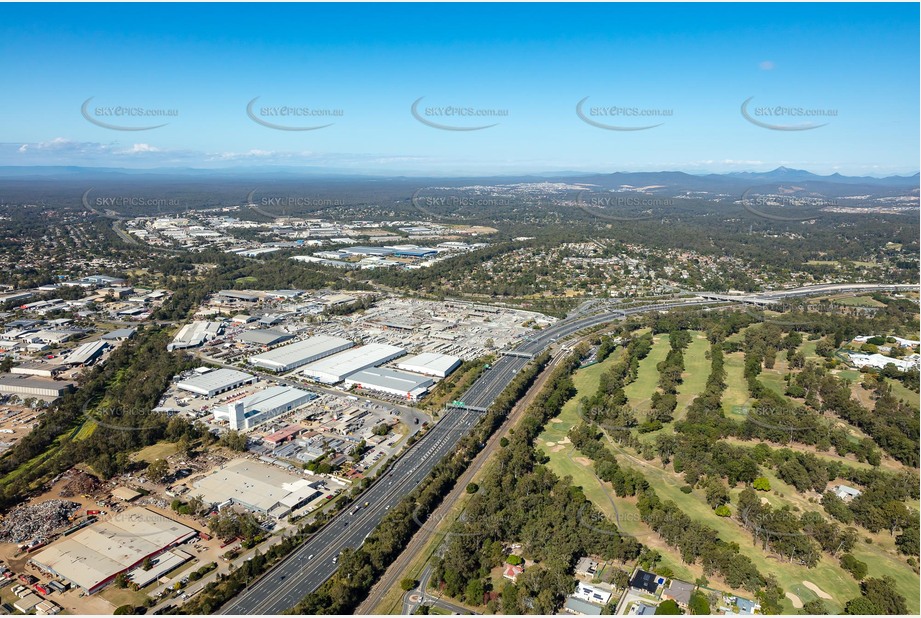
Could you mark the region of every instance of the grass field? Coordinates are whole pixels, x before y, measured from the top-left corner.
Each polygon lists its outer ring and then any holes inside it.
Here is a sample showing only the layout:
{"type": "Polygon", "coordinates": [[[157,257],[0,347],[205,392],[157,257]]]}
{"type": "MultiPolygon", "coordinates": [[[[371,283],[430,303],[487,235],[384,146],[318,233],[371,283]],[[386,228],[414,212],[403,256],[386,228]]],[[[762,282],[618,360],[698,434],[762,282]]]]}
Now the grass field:
{"type": "Polygon", "coordinates": [[[914,407],[917,408],[921,407],[921,395],[905,387],[901,382],[891,379],[886,379],[887,383],[891,386],[893,395],[900,399],[906,401],[914,407]]]}
{"type": "MultiPolygon", "coordinates": [[[[654,463],[645,462],[633,456],[629,459],[618,458],[622,465],[639,469],[655,489],[660,498],[674,501],[690,517],[713,528],[724,541],[738,543],[742,553],[752,559],[762,572],[775,574],[784,590],[797,594],[804,602],[818,597],[803,585],[803,581],[810,581],[833,597],[834,601],[826,601],[828,608],[834,613],[842,612],[844,602],[860,594],[857,582],[838,565],[838,560],[824,555],[817,566],[810,569],[764,553],[759,547],[753,546],[751,537],[734,519],[717,517],[705,502],[703,491],[696,490],[690,494],[683,494],[679,489],[684,483],[680,477],[654,463]]],[[[897,586],[900,593],[907,597],[910,610],[917,613],[919,606],[916,592],[920,582],[907,566],[878,549],[872,561],[867,561],[873,575],[880,575],[898,571],[897,586]]],[[[785,492],[783,484],[772,475],[768,475],[773,487],[779,488],[786,497],[796,493],[790,488],[785,492]]],[[[784,600],[785,613],[795,613],[791,602],[784,600]]],[[[613,443],[609,443],[610,448],[624,455],[626,450],[613,443]]],[[[772,501],[779,504],[781,499],[771,494],[772,501]]],[[[735,502],[740,488],[732,492],[735,502]]]]}
{"type": "Polygon", "coordinates": [[[744,377],[744,355],[741,351],[729,354],[724,354],[724,367],[726,371],[726,381],[727,387],[723,394],[722,401],[724,413],[729,414],[740,407],[751,401],[748,391],[747,383],[744,377]]]}
{"type": "Polygon", "coordinates": [[[165,459],[174,454],[177,450],[177,445],[174,443],[162,441],[144,448],[134,454],[133,461],[143,461],[150,463],[159,459],[165,459]]]}
{"type": "Polygon", "coordinates": [[[849,297],[830,298],[830,300],[835,304],[851,307],[871,307],[876,308],[885,306],[884,304],[868,296],[853,296],[849,297]]]}
{"type": "MultiPolygon", "coordinates": [[[[689,516],[715,529],[723,540],[738,543],[741,552],[753,560],[762,572],[775,574],[784,590],[795,594],[804,602],[819,598],[803,582],[811,582],[834,598],[824,602],[833,614],[843,611],[844,602],[859,595],[859,584],[839,566],[838,559],[824,554],[816,567],[810,569],[767,554],[752,543],[751,536],[734,519],[718,517],[706,503],[703,492],[695,489],[689,496],[679,491],[684,482],[680,476],[656,462],[645,462],[634,452],[609,441],[608,446],[620,455],[618,459],[622,465],[640,470],[662,498],[674,501],[689,516]]],[[[676,577],[692,581],[702,574],[698,565],[685,565],[675,551],[668,547],[639,519],[634,499],[616,497],[607,485],[602,485],[594,474],[591,462],[568,445],[567,431],[579,421],[577,400],[597,388],[598,377],[611,360],[579,371],[573,377],[578,394],[565,405],[559,417],[550,421],[536,444],[550,456],[549,467],[559,475],[572,477],[574,485],[581,486],[587,497],[626,534],[634,535],[644,545],[658,550],[663,556],[662,564],[671,567],[676,577]]],[[[895,579],[898,592],[906,597],[910,610],[916,614],[920,609],[917,594],[920,579],[894,552],[894,543],[886,533],[871,535],[862,529],[860,542],[853,553],[869,565],[870,576],[890,575],[895,579]],[[874,539],[872,545],[862,542],[867,537],[874,539]]],[[[776,507],[789,504],[802,511],[807,510],[822,512],[821,508],[765,470],[774,491],[765,494],[765,498],[776,507]]],[[[728,398],[723,400],[727,407],[744,404],[748,397],[742,375],[742,357],[741,353],[727,356],[728,398]]],[[[643,363],[653,369],[665,354],[660,352],[661,356],[651,362],[645,359],[639,368],[647,383],[643,389],[634,388],[633,397],[655,389],[654,371],[643,372],[643,363]]],[[[773,370],[768,372],[776,387],[784,384],[782,377],[787,364],[780,356],[773,370]]],[[[685,354],[687,367],[700,362],[703,353],[691,352],[685,354]]],[[[784,599],[785,613],[795,613],[792,603],[784,599]]],[[[842,461],[836,455],[818,454],[819,458],[842,461]]],[[[844,460],[853,467],[866,468],[867,464],[844,460]]],[[[718,579],[711,583],[712,587],[727,589],[718,579]]],[[[741,488],[731,491],[735,503],[741,488]]],[[[689,392],[697,387],[693,382],[685,385],[689,392]]],[[[657,347],[668,350],[659,339],[657,347]]],[[[735,591],[745,596],[745,591],[735,591]]]]}
{"type": "Polygon", "coordinates": [[[91,436],[94,432],[98,424],[93,419],[87,419],[77,432],[73,437],[73,441],[78,441],[83,440],[91,436]]]}
{"type": "Polygon", "coordinates": [[[577,401],[583,396],[590,395],[597,389],[600,375],[622,356],[616,352],[603,362],[577,371],[572,377],[578,393],[565,404],[559,416],[548,423],[544,431],[537,439],[536,446],[548,454],[550,460],[547,465],[553,472],[562,477],[570,476],[573,485],[581,487],[587,498],[626,534],[633,535],[642,543],[659,550],[663,557],[662,564],[669,566],[677,577],[692,581],[702,575],[702,568],[685,566],[676,552],[664,545],[646,524],[641,521],[633,498],[621,498],[614,495],[609,486],[603,485],[594,474],[591,462],[573,449],[567,437],[569,430],[580,421],[577,401]]]}
{"type": "Polygon", "coordinates": [[[645,359],[640,361],[637,378],[624,389],[630,406],[639,413],[648,412],[650,399],[657,388],[659,376],[657,368],[658,363],[665,359],[670,348],[670,339],[668,334],[654,336],[652,349],[645,359]]]}
{"type": "Polygon", "coordinates": [[[687,407],[704,389],[710,372],[710,361],[707,356],[710,346],[706,337],[702,332],[692,331],[693,339],[684,352],[684,363],[685,369],[682,375],[682,384],[678,387],[677,404],[675,420],[684,418],[687,407]]]}
{"type": "Polygon", "coordinates": [[[787,387],[785,377],[788,372],[788,364],[786,360],[786,352],[778,351],[773,369],[763,369],[758,379],[768,388],[772,390],[779,395],[783,396],[787,387]]]}

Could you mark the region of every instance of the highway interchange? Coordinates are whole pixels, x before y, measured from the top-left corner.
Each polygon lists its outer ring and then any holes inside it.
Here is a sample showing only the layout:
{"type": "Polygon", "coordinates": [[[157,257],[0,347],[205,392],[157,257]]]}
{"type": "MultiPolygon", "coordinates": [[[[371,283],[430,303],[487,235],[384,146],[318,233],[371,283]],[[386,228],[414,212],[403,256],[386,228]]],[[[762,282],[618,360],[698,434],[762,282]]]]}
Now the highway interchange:
{"type": "Polygon", "coordinates": [[[823,286],[739,297],[709,295],[710,299],[694,298],[669,301],[651,305],[607,310],[596,314],[567,318],[522,342],[512,351],[521,355],[505,355],[480,377],[461,398],[462,406],[449,411],[437,423],[400,457],[387,473],[356,499],[353,506],[337,516],[290,555],[223,607],[220,613],[234,615],[279,614],[295,606],[303,597],[319,588],[337,570],[335,559],[344,548],[357,548],[383,518],[386,513],[425,478],[438,461],[453,450],[462,437],[466,435],[482,414],[527,363],[529,356],[538,354],[557,341],[587,328],[643,312],[709,305],[729,301],[758,304],[768,299],[777,302],[785,298],[832,292],[886,289],[895,287],[875,284],[840,286],[823,286]]]}

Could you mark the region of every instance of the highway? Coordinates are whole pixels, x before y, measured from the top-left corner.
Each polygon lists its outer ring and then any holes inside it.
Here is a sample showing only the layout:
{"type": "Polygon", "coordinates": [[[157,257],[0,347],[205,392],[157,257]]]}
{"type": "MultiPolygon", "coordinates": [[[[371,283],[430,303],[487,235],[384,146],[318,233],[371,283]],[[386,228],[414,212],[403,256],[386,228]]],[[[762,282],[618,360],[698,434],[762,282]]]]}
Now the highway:
{"type": "MultiPolygon", "coordinates": [[[[332,561],[343,548],[357,548],[378,524],[389,509],[419,484],[437,463],[450,452],[529,360],[525,357],[538,354],[558,340],[590,327],[650,311],[712,305],[729,301],[744,302],[767,297],[775,300],[790,297],[829,293],[831,285],[743,297],[695,298],[662,302],[650,305],[605,310],[596,314],[571,316],[530,337],[512,350],[525,356],[503,356],[472,385],[460,399],[463,405],[448,412],[415,444],[407,450],[386,474],[355,500],[354,504],[360,506],[357,512],[352,508],[336,517],[304,544],[223,607],[220,613],[226,615],[279,614],[297,604],[303,597],[319,588],[335,571],[337,565],[332,561]]],[[[847,291],[874,290],[884,287],[878,284],[847,285],[847,291]]]]}
{"type": "Polygon", "coordinates": [[[355,501],[354,505],[334,519],[283,561],[224,607],[220,614],[279,614],[297,604],[304,596],[314,591],[333,574],[337,566],[333,561],[345,547],[357,548],[375,528],[388,510],[420,483],[443,457],[453,451],[459,437],[465,435],[480,417],[476,412],[459,410],[446,416],[404,454],[388,472],[355,501]],[[368,507],[361,506],[366,502],[370,503],[368,507]]]}

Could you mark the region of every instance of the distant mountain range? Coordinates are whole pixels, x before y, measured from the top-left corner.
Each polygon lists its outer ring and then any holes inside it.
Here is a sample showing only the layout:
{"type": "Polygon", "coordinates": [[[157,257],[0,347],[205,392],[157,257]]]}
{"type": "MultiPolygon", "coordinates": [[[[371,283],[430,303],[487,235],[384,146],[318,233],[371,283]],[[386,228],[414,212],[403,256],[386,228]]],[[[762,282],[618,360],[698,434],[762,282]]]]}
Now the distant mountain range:
{"type": "Polygon", "coordinates": [[[73,166],[0,166],[0,180],[25,189],[33,179],[67,184],[93,182],[134,185],[141,184],[153,186],[169,183],[198,186],[207,191],[210,181],[218,181],[220,185],[246,183],[283,183],[297,185],[303,182],[342,185],[355,183],[382,188],[386,185],[393,189],[403,186],[436,185],[495,185],[521,183],[554,182],[591,186],[601,189],[668,196],[694,197],[737,196],[749,191],[759,194],[774,194],[844,198],[890,198],[896,196],[919,196],[919,176],[860,177],[835,174],[823,176],[808,171],[781,167],[765,172],[735,172],[720,174],[691,174],[679,171],[594,173],[566,172],[495,176],[459,176],[455,177],[391,175],[379,176],[313,167],[250,167],[211,169],[189,168],[162,168],[150,169],[104,168],[73,166]]]}

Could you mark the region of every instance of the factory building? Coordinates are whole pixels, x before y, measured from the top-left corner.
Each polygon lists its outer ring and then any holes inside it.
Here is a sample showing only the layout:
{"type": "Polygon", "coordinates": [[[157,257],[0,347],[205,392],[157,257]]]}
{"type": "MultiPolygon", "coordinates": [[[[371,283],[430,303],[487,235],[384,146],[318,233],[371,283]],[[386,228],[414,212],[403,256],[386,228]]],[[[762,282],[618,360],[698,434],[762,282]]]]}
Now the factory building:
{"type": "Polygon", "coordinates": [[[87,365],[92,363],[100,357],[111,345],[105,341],[98,340],[91,342],[85,343],[79,346],[69,353],[60,363],[67,365],[87,365]]]}
{"type": "Polygon", "coordinates": [[[51,400],[62,396],[72,391],[74,384],[70,382],[53,380],[37,377],[9,374],[0,374],[0,394],[16,395],[22,398],[35,397],[51,400]]]}
{"type": "Polygon", "coordinates": [[[321,496],[318,482],[260,463],[244,459],[238,459],[198,481],[194,483],[195,492],[201,495],[205,502],[219,507],[233,505],[238,505],[249,510],[279,518],[286,517],[293,511],[321,496]]]}
{"type": "Polygon", "coordinates": [[[340,383],[347,375],[372,367],[376,367],[405,354],[405,350],[399,347],[385,344],[371,344],[347,350],[308,365],[301,371],[304,375],[322,383],[331,384],[340,383]]]}
{"type": "Polygon", "coordinates": [[[461,359],[457,357],[443,354],[428,352],[405,358],[398,363],[397,367],[402,370],[440,378],[444,378],[449,375],[461,365],[461,359]]]}
{"type": "Polygon", "coordinates": [[[296,368],[350,348],[354,345],[351,341],[342,338],[322,335],[308,338],[302,341],[286,345],[261,354],[250,357],[248,362],[258,367],[277,372],[286,372],[296,368]]]}
{"type": "Polygon", "coordinates": [[[244,343],[266,346],[272,346],[277,345],[293,338],[292,334],[270,329],[255,329],[242,332],[237,338],[244,343]]]}
{"type": "Polygon", "coordinates": [[[182,327],[171,343],[167,345],[167,350],[170,351],[200,346],[206,341],[213,339],[222,333],[223,329],[223,324],[219,322],[196,321],[182,327]]]}
{"type": "Polygon", "coordinates": [[[205,396],[209,398],[221,393],[232,390],[241,386],[254,382],[256,379],[253,375],[232,369],[221,368],[180,381],[177,385],[179,389],[205,396]]]}
{"type": "Polygon", "coordinates": [[[14,367],[10,370],[12,374],[28,375],[49,378],[53,378],[62,372],[64,368],[60,366],[42,362],[28,361],[14,367]]]}
{"type": "Polygon", "coordinates": [[[255,393],[239,401],[229,403],[223,411],[219,407],[213,411],[215,419],[226,419],[233,430],[246,430],[299,407],[317,398],[316,394],[296,388],[284,386],[275,386],[255,393]]]}
{"type": "Polygon", "coordinates": [[[347,388],[357,388],[380,392],[415,401],[423,396],[429,389],[434,381],[430,378],[385,368],[372,368],[355,372],[345,377],[344,384],[347,388]]]}
{"type": "Polygon", "coordinates": [[[144,508],[131,508],[116,515],[107,521],[97,523],[71,535],[63,537],[35,555],[30,561],[42,571],[64,578],[88,594],[93,594],[114,580],[119,573],[126,572],[143,563],[146,558],[151,558],[196,536],[198,531],[144,508]]]}

